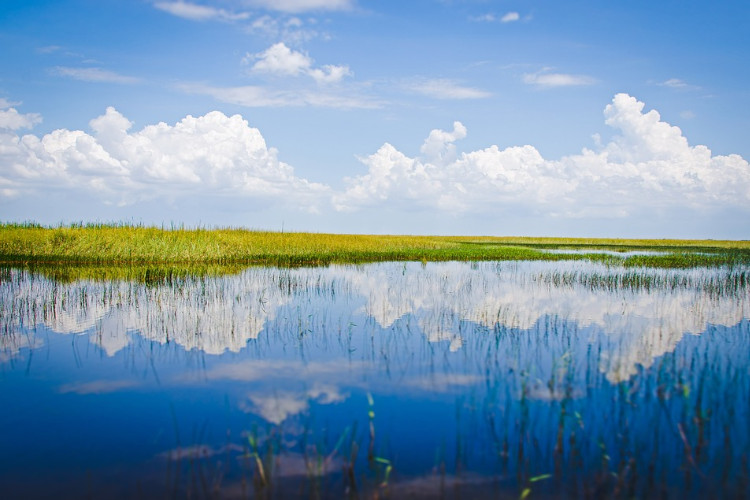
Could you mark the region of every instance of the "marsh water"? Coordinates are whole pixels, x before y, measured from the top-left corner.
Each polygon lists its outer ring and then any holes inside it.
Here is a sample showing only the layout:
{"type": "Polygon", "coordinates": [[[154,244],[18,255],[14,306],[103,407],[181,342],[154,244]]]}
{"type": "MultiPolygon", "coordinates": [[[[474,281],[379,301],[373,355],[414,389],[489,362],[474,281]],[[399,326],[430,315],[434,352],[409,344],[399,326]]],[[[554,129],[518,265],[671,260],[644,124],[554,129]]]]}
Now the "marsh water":
{"type": "Polygon", "coordinates": [[[55,279],[53,274],[6,268],[0,274],[0,495],[7,498],[79,497],[108,498],[354,498],[747,497],[750,490],[750,304],[746,267],[669,270],[621,267],[581,261],[552,262],[390,263],[302,268],[253,267],[231,275],[170,275],[154,280],[55,279]]]}

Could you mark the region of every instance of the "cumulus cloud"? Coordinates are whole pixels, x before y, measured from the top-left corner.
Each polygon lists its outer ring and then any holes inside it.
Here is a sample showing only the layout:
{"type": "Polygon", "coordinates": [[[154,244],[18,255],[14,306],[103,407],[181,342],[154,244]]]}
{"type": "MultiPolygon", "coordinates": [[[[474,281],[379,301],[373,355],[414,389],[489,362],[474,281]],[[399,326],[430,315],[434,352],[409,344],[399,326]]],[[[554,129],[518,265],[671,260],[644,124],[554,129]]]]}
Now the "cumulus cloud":
{"type": "MultiPolygon", "coordinates": [[[[216,111],[198,117],[188,116],[174,124],[158,123],[134,132],[132,122],[112,107],[90,122],[90,131],[59,129],[42,136],[17,132],[42,121],[40,115],[19,113],[7,100],[0,100],[0,201],[24,195],[64,193],[73,199],[84,193],[112,206],[125,206],[151,200],[176,205],[179,200],[220,199],[231,207],[283,206],[315,213],[331,209],[344,212],[388,207],[395,211],[465,215],[490,214],[496,219],[512,214],[549,218],[622,218],[668,210],[710,214],[714,211],[734,211],[741,220],[750,210],[750,165],[740,155],[715,155],[705,145],[691,146],[679,128],[663,121],[657,110],[646,110],[644,103],[626,94],[617,94],[604,110],[604,123],[614,131],[612,137],[576,154],[557,159],[547,159],[533,146],[490,147],[459,153],[455,146],[469,134],[462,122],[454,122],[450,130],[432,129],[416,156],[409,156],[387,142],[372,155],[360,159],[366,171],[345,180],[340,190],[296,176],[292,167],[279,160],[277,150],[268,147],[260,132],[238,115],[228,116],[216,111]]],[[[198,86],[182,90],[212,95],[219,99],[247,106],[309,105],[335,107],[371,107],[378,104],[323,92],[273,91],[259,87],[215,88],[198,86]]]]}
{"type": "Polygon", "coordinates": [[[421,150],[422,157],[410,158],[386,142],[377,152],[361,160],[368,169],[365,174],[346,180],[347,188],[333,197],[336,210],[347,211],[384,204],[423,209],[437,209],[453,213],[494,213],[519,209],[539,215],[571,217],[625,217],[635,211],[658,207],[689,208],[693,209],[732,208],[747,211],[750,199],[750,165],[739,155],[714,156],[706,146],[691,147],[679,128],[662,121],[658,111],[643,112],[645,104],[626,94],[617,94],[604,111],[605,123],[616,131],[615,136],[596,151],[585,149],[579,154],[556,160],[545,159],[535,147],[528,145],[501,149],[496,145],[456,156],[453,142],[466,136],[466,129],[457,121],[452,132],[433,129],[421,150]]]}
{"type": "Polygon", "coordinates": [[[4,129],[9,130],[16,130],[24,128],[31,128],[42,121],[41,115],[35,113],[21,114],[13,107],[16,104],[10,102],[3,98],[0,98],[0,130],[4,129]]]}
{"type": "Polygon", "coordinates": [[[282,42],[270,46],[267,50],[256,54],[247,54],[246,60],[258,59],[253,65],[251,70],[257,72],[284,75],[295,76],[308,70],[312,64],[312,60],[307,55],[300,52],[291,50],[282,42]]]}
{"type": "Polygon", "coordinates": [[[578,75],[559,73],[551,73],[545,70],[535,73],[528,73],[523,75],[522,79],[524,83],[543,88],[548,88],[574,86],[581,86],[590,85],[597,82],[594,78],[584,75],[578,75]]]}
{"type": "Polygon", "coordinates": [[[405,88],[410,91],[422,94],[426,96],[438,99],[477,99],[489,97],[493,94],[480,89],[464,86],[453,80],[447,79],[419,79],[405,84],[405,88]]]}
{"type": "Polygon", "coordinates": [[[191,20],[200,21],[212,20],[229,21],[238,21],[250,19],[250,14],[247,12],[239,12],[237,13],[218,8],[207,6],[187,2],[181,1],[163,2],[158,2],[154,4],[156,8],[175,16],[191,20]]]}
{"type": "Polygon", "coordinates": [[[292,167],[278,160],[277,150],[267,147],[261,134],[239,115],[229,117],[217,111],[198,117],[188,116],[172,126],[162,122],[132,133],[132,123],[111,106],[104,114],[90,122],[92,133],[76,130],[59,129],[41,137],[30,135],[20,137],[12,133],[0,134],[0,185],[4,188],[3,197],[25,192],[64,190],[93,194],[109,204],[128,205],[141,200],[215,195],[243,200],[262,200],[267,204],[276,200],[315,212],[328,191],[328,187],[295,176],[292,167]]]}
{"type": "Polygon", "coordinates": [[[313,67],[313,60],[306,54],[290,49],[283,41],[273,45],[264,51],[256,54],[247,54],[244,60],[246,63],[255,60],[251,68],[251,72],[285,76],[297,76],[301,74],[305,74],[311,77],[318,83],[335,83],[350,75],[351,71],[347,66],[325,65],[318,68],[313,67]]]}
{"type": "Polygon", "coordinates": [[[453,160],[455,157],[455,146],[452,144],[457,140],[465,138],[467,134],[467,128],[460,122],[456,121],[453,125],[453,132],[448,132],[436,129],[431,131],[420,150],[426,159],[432,163],[443,164],[453,160]]]}
{"type": "Polygon", "coordinates": [[[72,78],[76,80],[91,82],[102,83],[135,84],[141,82],[141,79],[135,77],[123,75],[110,71],[99,68],[91,67],[78,68],[58,66],[52,69],[53,73],[62,76],[72,78]]]}

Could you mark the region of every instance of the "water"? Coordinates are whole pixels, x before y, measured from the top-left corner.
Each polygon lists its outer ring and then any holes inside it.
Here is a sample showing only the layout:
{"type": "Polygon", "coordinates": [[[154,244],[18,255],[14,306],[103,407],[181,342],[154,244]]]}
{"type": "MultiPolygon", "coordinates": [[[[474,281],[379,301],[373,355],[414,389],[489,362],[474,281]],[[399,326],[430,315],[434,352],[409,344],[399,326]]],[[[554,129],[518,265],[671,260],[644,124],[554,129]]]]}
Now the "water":
{"type": "Polygon", "coordinates": [[[628,251],[616,250],[610,250],[599,248],[579,248],[575,249],[555,248],[550,249],[540,249],[540,251],[551,254],[572,255],[597,254],[613,256],[624,258],[636,256],[654,256],[667,255],[671,252],[665,251],[643,250],[632,250],[628,251]]]}
{"type": "Polygon", "coordinates": [[[140,498],[435,497],[461,498],[578,497],[747,497],[750,478],[750,302],[746,269],[647,270],[574,262],[397,263],[293,269],[251,268],[232,276],[179,278],[146,284],[124,281],[58,281],[20,269],[0,272],[0,429],[0,479],[5,496],[31,498],[50,496],[140,498]]]}

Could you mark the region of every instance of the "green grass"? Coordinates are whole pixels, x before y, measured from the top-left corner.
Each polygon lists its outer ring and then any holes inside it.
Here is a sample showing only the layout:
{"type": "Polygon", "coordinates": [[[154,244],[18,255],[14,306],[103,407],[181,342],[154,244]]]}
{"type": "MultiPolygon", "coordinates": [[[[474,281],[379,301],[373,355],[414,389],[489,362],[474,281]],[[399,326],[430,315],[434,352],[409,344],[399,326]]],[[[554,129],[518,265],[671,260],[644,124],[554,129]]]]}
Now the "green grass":
{"type": "Polygon", "coordinates": [[[633,240],[574,238],[486,237],[359,235],[313,233],[286,233],[237,229],[168,229],[122,224],[98,224],[46,227],[33,223],[0,224],[0,263],[18,265],[48,265],[71,264],[102,266],[122,265],[153,266],[228,266],[262,264],[290,266],[387,261],[506,260],[565,260],[582,258],[634,266],[665,267],[685,267],[750,263],[750,241],[678,240],[633,240]],[[601,250],[616,251],[643,250],[658,250],[667,252],[661,255],[619,257],[600,253],[601,250]],[[581,254],[551,254],[548,249],[577,249],[586,252],[581,254]]]}

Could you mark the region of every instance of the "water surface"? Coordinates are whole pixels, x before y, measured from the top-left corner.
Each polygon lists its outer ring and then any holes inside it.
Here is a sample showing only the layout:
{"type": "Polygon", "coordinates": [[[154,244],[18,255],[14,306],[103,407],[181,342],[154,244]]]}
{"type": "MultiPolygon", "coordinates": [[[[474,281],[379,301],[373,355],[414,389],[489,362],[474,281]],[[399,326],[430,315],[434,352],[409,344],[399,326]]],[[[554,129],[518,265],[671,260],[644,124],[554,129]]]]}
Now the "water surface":
{"type": "Polygon", "coordinates": [[[674,270],[633,269],[577,261],[564,262],[399,263],[291,269],[254,267],[232,276],[175,278],[147,284],[113,280],[58,281],[28,271],[12,269],[0,273],[0,393],[6,409],[0,415],[0,477],[5,494],[34,498],[65,491],[72,497],[326,497],[330,498],[415,497],[669,497],[748,496],[750,447],[750,303],[746,268],[674,270]]]}

